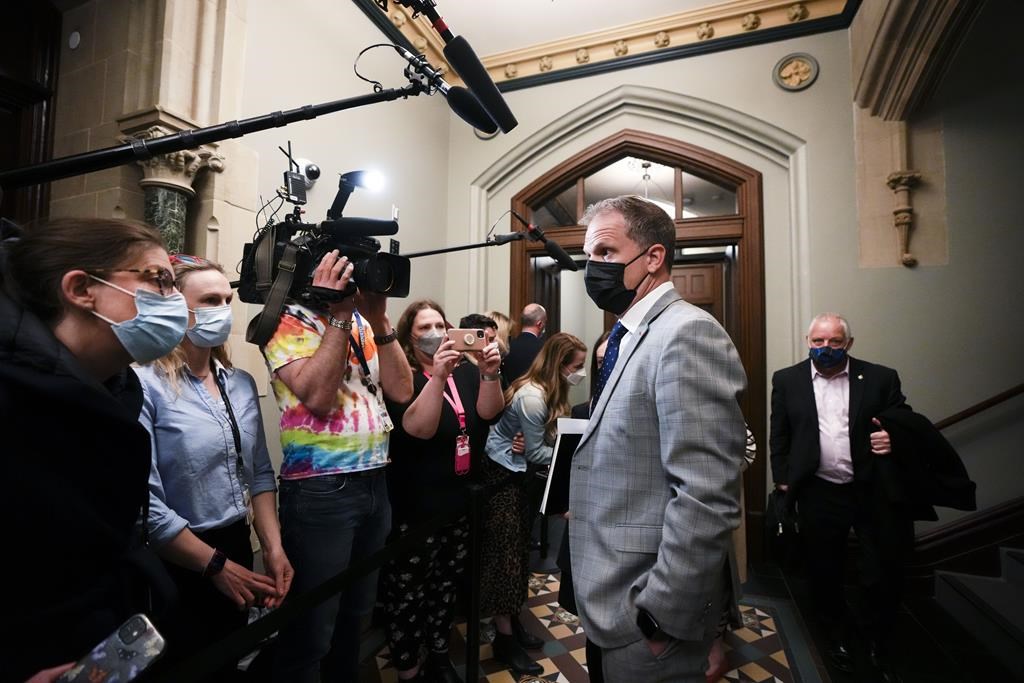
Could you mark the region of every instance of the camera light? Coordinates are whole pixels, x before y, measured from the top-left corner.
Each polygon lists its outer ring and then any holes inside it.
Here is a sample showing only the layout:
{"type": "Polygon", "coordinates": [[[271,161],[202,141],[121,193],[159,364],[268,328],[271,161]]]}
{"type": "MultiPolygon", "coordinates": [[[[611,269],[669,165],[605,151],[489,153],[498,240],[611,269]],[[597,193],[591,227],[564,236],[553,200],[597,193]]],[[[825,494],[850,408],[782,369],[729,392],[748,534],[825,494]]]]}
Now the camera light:
{"type": "Polygon", "coordinates": [[[340,179],[340,185],[349,185],[355,187],[360,187],[375,192],[383,188],[385,184],[385,177],[380,172],[373,170],[361,170],[357,171],[353,171],[343,174],[340,179]]]}

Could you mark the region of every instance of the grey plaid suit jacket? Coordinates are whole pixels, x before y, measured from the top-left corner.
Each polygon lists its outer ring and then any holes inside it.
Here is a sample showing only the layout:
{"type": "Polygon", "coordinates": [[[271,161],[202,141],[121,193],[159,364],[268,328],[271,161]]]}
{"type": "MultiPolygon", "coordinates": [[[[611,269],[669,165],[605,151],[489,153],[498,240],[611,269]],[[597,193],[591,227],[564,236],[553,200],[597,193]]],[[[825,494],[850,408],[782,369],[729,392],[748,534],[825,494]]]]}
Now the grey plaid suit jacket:
{"type": "Polygon", "coordinates": [[[634,333],[633,343],[617,361],[574,456],[570,484],[570,534],[571,564],[580,616],[588,637],[603,648],[621,647],[642,637],[635,620],[638,606],[650,612],[668,635],[685,640],[703,640],[718,624],[723,603],[724,575],[731,530],[738,527],[740,474],[745,444],[745,423],[737,399],[747,379],[731,339],[714,318],[671,291],[660,297],[634,333]]]}

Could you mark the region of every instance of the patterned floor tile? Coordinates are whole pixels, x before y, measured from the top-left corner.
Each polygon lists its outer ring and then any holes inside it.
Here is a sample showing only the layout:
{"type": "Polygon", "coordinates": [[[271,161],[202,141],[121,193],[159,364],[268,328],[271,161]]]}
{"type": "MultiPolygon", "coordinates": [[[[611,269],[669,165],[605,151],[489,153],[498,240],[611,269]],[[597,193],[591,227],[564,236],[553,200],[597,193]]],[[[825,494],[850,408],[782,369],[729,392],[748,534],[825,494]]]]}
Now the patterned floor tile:
{"type": "MultiPolygon", "coordinates": [[[[791,608],[771,599],[749,596],[741,602],[742,627],[724,635],[724,650],[729,669],[723,680],[738,683],[813,683],[821,681],[813,666],[807,666],[806,639],[799,624],[791,615],[791,608]],[[785,633],[792,633],[797,640],[796,659],[785,633]],[[803,662],[803,670],[798,672],[790,667],[794,661],[803,662]]],[[[521,616],[524,626],[532,633],[542,636],[546,642],[542,650],[529,652],[545,671],[538,677],[523,677],[517,680],[502,664],[494,659],[491,644],[495,628],[491,619],[482,620],[480,632],[480,683],[588,683],[584,633],[578,619],[561,608],[557,601],[559,574],[531,574],[527,605],[521,616]]],[[[377,656],[380,683],[392,683],[398,679],[385,647],[377,656]]],[[[465,653],[466,622],[455,625],[452,640],[453,661],[455,653],[465,653]]],[[[457,669],[462,673],[463,661],[455,661],[457,669]]]]}

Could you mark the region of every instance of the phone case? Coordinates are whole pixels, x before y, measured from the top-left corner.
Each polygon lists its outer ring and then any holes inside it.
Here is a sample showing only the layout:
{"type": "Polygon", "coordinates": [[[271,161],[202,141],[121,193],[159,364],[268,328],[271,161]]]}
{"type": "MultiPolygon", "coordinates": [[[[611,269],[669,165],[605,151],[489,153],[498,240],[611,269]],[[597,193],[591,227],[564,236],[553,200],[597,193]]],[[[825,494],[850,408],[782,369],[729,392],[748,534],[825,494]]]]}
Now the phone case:
{"type": "Polygon", "coordinates": [[[165,643],[163,638],[144,614],[136,614],[130,618],[108,637],[96,646],[70,670],[57,679],[57,683],[127,683],[133,680],[162,654],[165,643]]]}
{"type": "Polygon", "coordinates": [[[483,349],[486,343],[483,330],[470,328],[466,329],[452,328],[447,331],[448,337],[454,341],[453,350],[464,351],[479,351],[483,349]]]}

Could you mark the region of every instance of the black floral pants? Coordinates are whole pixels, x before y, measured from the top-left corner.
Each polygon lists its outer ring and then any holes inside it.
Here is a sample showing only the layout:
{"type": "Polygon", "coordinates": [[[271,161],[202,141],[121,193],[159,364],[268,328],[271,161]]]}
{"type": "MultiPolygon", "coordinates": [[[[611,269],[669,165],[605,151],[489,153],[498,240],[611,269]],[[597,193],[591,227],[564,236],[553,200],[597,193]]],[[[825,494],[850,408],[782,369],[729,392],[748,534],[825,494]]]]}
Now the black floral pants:
{"type": "MultiPolygon", "coordinates": [[[[468,521],[462,518],[426,539],[425,543],[410,553],[391,562],[384,567],[381,579],[381,594],[388,614],[386,628],[393,665],[399,670],[408,670],[418,663],[420,647],[424,644],[431,652],[446,652],[454,615],[457,589],[465,569],[467,555],[468,521]]],[[[392,532],[394,539],[407,534],[410,527],[409,523],[400,523],[392,532]]]]}

